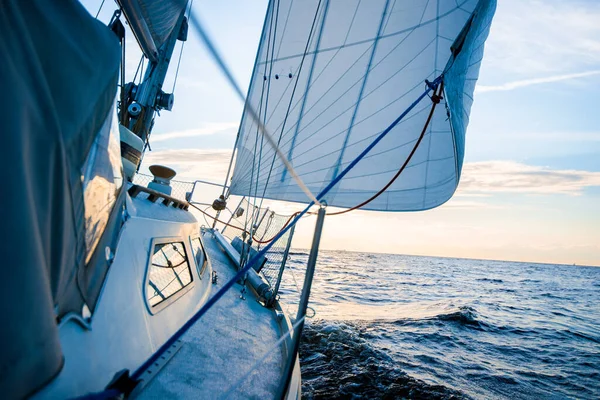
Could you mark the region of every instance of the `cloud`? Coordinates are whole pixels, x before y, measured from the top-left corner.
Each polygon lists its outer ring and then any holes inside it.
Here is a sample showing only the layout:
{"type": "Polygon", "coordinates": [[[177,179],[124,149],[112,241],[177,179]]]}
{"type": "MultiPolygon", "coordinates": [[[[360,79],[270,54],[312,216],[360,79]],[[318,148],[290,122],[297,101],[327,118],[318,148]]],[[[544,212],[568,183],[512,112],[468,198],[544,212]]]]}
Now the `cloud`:
{"type": "Polygon", "coordinates": [[[527,77],[543,74],[567,74],[574,71],[596,68],[600,61],[600,2],[595,1],[530,0],[503,0],[498,3],[497,10],[486,47],[484,62],[485,68],[496,69],[514,76],[527,77]]]}
{"type": "Polygon", "coordinates": [[[462,210],[485,209],[503,209],[507,207],[505,206],[490,203],[483,201],[465,201],[452,198],[446,203],[442,206],[446,209],[458,209],[462,210]]]}
{"type": "Polygon", "coordinates": [[[147,152],[144,156],[142,167],[145,168],[154,164],[159,164],[169,166],[177,171],[177,179],[193,181],[199,179],[210,181],[221,184],[225,179],[232,151],[230,150],[211,150],[189,149],[181,150],[168,150],[147,152]]]}
{"type": "Polygon", "coordinates": [[[462,174],[459,188],[462,194],[477,193],[501,193],[550,194],[580,195],[586,187],[600,186],[600,172],[596,172],[573,170],[553,170],[545,167],[529,165],[512,161],[486,161],[465,163],[462,174]]]}
{"type": "MultiPolygon", "coordinates": [[[[460,185],[454,199],[447,203],[446,208],[489,208],[493,206],[482,199],[498,193],[551,194],[581,195],[584,189],[589,187],[600,186],[600,172],[576,170],[559,170],[512,161],[484,161],[465,163],[462,171],[460,185]]],[[[225,179],[232,151],[227,149],[212,150],[190,149],[153,151],[145,154],[142,166],[142,172],[146,171],[147,167],[153,164],[162,164],[175,169],[178,175],[176,179],[193,181],[197,179],[210,181],[221,184],[225,179]]]]}
{"type": "Polygon", "coordinates": [[[594,70],[578,73],[566,74],[543,77],[544,78],[536,78],[513,81],[499,85],[490,86],[486,85],[477,85],[475,91],[477,93],[499,91],[507,91],[529,86],[550,83],[570,80],[592,76],[596,75],[600,75],[600,70],[594,70]]]}
{"type": "Polygon", "coordinates": [[[182,87],[188,88],[191,89],[202,89],[206,90],[208,85],[206,81],[195,77],[193,78],[185,76],[179,76],[178,80],[177,81],[177,87],[181,88],[182,87]]]}
{"type": "Polygon", "coordinates": [[[238,128],[238,123],[232,122],[226,122],[224,123],[208,123],[202,128],[180,131],[171,132],[160,134],[155,134],[151,136],[150,140],[151,144],[158,142],[174,139],[200,136],[217,134],[227,130],[234,129],[238,128]]]}

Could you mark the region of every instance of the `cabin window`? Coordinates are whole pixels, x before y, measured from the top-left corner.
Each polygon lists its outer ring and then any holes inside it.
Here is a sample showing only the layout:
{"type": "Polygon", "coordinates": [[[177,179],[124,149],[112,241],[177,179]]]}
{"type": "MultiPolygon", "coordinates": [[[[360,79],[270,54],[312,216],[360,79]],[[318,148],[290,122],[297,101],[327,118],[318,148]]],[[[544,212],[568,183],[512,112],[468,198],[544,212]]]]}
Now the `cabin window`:
{"type": "Polygon", "coordinates": [[[198,269],[198,273],[201,279],[207,265],[207,259],[200,237],[192,238],[192,248],[194,252],[196,263],[198,269]]]}
{"type": "Polygon", "coordinates": [[[146,292],[147,301],[152,308],[173,296],[192,282],[192,277],[189,263],[183,242],[168,242],[154,245],[151,262],[148,273],[146,292]]]}

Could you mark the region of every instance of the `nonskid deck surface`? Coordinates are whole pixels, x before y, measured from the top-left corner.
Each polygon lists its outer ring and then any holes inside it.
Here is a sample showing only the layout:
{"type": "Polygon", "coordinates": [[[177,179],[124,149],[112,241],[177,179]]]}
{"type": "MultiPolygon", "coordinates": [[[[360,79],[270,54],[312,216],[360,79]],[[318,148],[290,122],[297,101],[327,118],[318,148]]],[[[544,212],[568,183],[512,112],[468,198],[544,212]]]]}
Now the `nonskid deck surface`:
{"type": "MultiPolygon", "coordinates": [[[[188,398],[200,398],[204,399],[223,398],[264,399],[274,397],[281,379],[283,364],[283,353],[281,347],[272,348],[280,336],[280,327],[276,321],[274,312],[261,306],[251,292],[246,289],[245,300],[240,299],[241,285],[235,284],[182,338],[183,345],[179,351],[138,396],[143,399],[188,398]],[[272,351],[236,389],[232,386],[269,351],[272,351]]],[[[213,296],[236,272],[232,264],[209,232],[203,236],[206,251],[214,269],[218,275],[218,284],[213,286],[213,296]]]]}

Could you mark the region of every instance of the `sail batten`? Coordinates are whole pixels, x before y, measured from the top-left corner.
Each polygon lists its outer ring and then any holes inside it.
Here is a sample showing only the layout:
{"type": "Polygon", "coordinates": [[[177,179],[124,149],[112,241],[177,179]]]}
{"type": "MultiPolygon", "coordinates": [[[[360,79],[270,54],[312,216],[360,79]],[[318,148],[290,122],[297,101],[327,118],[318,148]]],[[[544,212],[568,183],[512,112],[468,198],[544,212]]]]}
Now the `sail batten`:
{"type": "MultiPolygon", "coordinates": [[[[257,58],[258,73],[253,75],[247,102],[254,108],[262,110],[264,125],[279,142],[280,147],[311,191],[318,193],[404,111],[424,90],[426,80],[432,81],[442,74],[445,87],[442,103],[436,108],[427,124],[431,101],[424,98],[325,198],[328,205],[350,208],[369,198],[387,184],[407,159],[411,157],[405,169],[383,195],[366,205],[364,209],[395,211],[415,211],[439,206],[450,198],[458,185],[464,152],[464,138],[485,41],[495,8],[495,0],[466,0],[458,2],[400,1],[375,0],[367,2],[334,0],[310,1],[279,0],[271,2],[268,13],[277,5],[280,15],[292,15],[265,26],[257,58]],[[413,153],[413,148],[425,126],[424,138],[413,153]],[[318,13],[320,22],[311,33],[313,19],[318,13]],[[264,38],[270,38],[274,41],[268,45],[264,38]]],[[[250,195],[258,193],[269,199],[303,202],[307,199],[289,178],[282,163],[273,158],[274,152],[269,146],[260,146],[258,125],[251,118],[243,115],[231,188],[231,194],[250,195]]]]}

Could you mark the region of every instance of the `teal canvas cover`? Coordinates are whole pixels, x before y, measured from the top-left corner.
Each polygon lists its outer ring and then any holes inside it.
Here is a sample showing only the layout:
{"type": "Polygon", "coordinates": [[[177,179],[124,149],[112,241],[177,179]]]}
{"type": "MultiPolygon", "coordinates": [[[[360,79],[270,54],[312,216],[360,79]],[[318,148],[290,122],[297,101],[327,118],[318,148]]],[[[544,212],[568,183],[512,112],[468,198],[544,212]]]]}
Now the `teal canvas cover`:
{"type": "Polygon", "coordinates": [[[77,2],[68,0],[58,2],[42,0],[4,0],[0,8],[0,86],[3,91],[0,110],[0,159],[3,163],[1,244],[2,250],[0,301],[2,305],[2,328],[0,332],[0,393],[6,398],[21,398],[40,388],[61,370],[62,360],[57,324],[69,312],[80,313],[84,303],[94,305],[107,268],[106,261],[99,263],[94,258],[86,265],[84,207],[82,168],[97,134],[111,112],[115,98],[120,52],[117,38],[108,28],[96,20],[77,2]]]}

